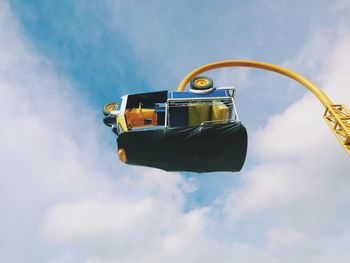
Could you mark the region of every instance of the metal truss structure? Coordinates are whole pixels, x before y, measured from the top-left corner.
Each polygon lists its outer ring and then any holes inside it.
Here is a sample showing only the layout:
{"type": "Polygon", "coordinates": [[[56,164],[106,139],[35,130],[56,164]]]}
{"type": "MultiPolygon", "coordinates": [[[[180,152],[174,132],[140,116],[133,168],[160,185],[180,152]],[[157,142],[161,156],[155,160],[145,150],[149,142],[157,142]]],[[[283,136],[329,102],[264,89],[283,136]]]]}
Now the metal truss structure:
{"type": "Polygon", "coordinates": [[[329,126],[340,142],[349,155],[350,155],[350,113],[346,106],[341,104],[342,105],[330,105],[326,110],[324,114],[324,118],[329,126]]]}

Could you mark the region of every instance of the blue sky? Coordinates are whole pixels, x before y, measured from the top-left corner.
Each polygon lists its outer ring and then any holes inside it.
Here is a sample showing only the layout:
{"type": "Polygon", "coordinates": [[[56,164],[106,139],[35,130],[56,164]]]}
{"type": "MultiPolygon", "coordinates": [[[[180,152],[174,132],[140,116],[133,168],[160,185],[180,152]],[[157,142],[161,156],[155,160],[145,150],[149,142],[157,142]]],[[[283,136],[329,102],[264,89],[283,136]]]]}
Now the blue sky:
{"type": "Polygon", "coordinates": [[[245,69],[226,69],[208,74],[219,84],[237,86],[240,118],[249,131],[249,151],[246,164],[240,173],[181,174],[124,165],[117,161],[113,134],[102,124],[101,108],[106,102],[117,100],[123,94],[169,89],[174,91],[182,78],[191,70],[206,63],[224,59],[254,59],[286,66],[306,76],[321,86],[334,102],[350,105],[350,96],[348,91],[350,59],[350,5],[348,1],[220,1],[202,1],[200,5],[195,1],[147,1],[21,1],[16,0],[0,3],[0,113],[4,123],[0,154],[0,198],[0,207],[4,214],[1,220],[0,261],[9,262],[108,262],[295,262],[349,262],[350,256],[346,249],[350,243],[349,202],[350,167],[348,158],[322,119],[323,107],[304,88],[290,80],[272,73],[245,69]]]}
{"type": "Polygon", "coordinates": [[[12,10],[20,21],[24,31],[38,49],[52,60],[58,70],[72,78],[85,93],[91,93],[90,98],[94,104],[102,104],[115,94],[119,95],[133,87],[138,91],[163,88],[163,84],[173,89],[184,75],[190,70],[209,61],[230,58],[251,58],[279,63],[296,55],[316,27],[326,27],[332,22],[335,14],[328,9],[329,1],[311,1],[308,5],[300,6],[300,4],[284,1],[249,1],[218,4],[212,1],[205,1],[198,6],[195,2],[186,1],[173,3],[158,1],[152,1],[147,3],[102,1],[97,2],[73,1],[48,2],[44,1],[25,2],[21,1],[12,1],[12,10]]]}

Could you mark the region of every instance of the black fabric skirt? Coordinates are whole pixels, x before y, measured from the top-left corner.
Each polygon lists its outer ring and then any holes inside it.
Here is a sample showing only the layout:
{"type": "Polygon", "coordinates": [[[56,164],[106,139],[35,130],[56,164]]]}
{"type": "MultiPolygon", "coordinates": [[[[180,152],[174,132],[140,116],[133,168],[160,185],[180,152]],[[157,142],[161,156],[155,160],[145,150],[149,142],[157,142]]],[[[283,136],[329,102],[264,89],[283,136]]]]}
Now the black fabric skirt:
{"type": "Polygon", "coordinates": [[[167,171],[188,171],[201,173],[204,172],[227,171],[240,171],[245,161],[247,150],[247,133],[246,129],[241,122],[233,122],[235,123],[215,124],[182,128],[167,128],[155,130],[142,130],[125,132],[119,135],[117,139],[118,149],[124,149],[127,157],[127,163],[133,165],[138,165],[158,168],[167,171]]]}

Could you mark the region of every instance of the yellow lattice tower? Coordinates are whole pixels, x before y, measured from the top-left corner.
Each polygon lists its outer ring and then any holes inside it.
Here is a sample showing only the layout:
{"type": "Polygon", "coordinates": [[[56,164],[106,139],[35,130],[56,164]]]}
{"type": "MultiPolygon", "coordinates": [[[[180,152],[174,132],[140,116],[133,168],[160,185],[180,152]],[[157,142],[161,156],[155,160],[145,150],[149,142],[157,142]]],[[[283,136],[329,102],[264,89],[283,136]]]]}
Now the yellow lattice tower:
{"type": "Polygon", "coordinates": [[[348,109],[347,109],[345,105],[330,105],[330,107],[327,107],[325,112],[324,114],[324,118],[333,132],[336,136],[347,152],[350,156],[350,113],[348,109]]]}
{"type": "Polygon", "coordinates": [[[343,104],[333,104],[324,92],[316,85],[314,83],[295,72],[290,70],[273,64],[262,62],[246,60],[225,60],[207,64],[192,71],[182,80],[178,87],[177,91],[183,91],[192,78],[204,72],[218,68],[229,67],[245,67],[256,68],[275,72],[291,78],[295,80],[310,90],[320,101],[324,105],[326,109],[324,114],[324,118],[333,132],[336,136],[350,157],[350,112],[343,104]]]}

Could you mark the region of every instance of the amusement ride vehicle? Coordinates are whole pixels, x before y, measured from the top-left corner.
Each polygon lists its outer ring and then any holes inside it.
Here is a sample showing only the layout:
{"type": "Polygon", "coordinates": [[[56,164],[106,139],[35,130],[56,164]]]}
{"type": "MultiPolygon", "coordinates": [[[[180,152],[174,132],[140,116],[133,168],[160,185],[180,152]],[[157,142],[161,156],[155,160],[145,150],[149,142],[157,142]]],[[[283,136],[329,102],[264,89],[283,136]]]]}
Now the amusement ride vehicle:
{"type": "Polygon", "coordinates": [[[285,75],[297,81],[311,91],[326,108],[324,118],[346,151],[350,155],[350,112],[344,105],[332,103],[322,90],[313,83],[295,72],[269,63],[245,60],[228,60],[211,63],[198,68],[187,75],[180,84],[177,91],[162,91],[128,95],[122,96],[120,103],[109,103],[104,106],[103,112],[105,116],[103,121],[117,136],[118,156],[121,161],[128,164],[152,167],[170,171],[215,172],[213,171],[240,171],[245,161],[247,149],[247,131],[239,119],[235,103],[236,88],[232,87],[216,87],[210,78],[198,75],[209,70],[225,67],[252,67],[271,71],[285,75]],[[188,92],[183,91],[190,81],[190,88],[188,92]]]}

